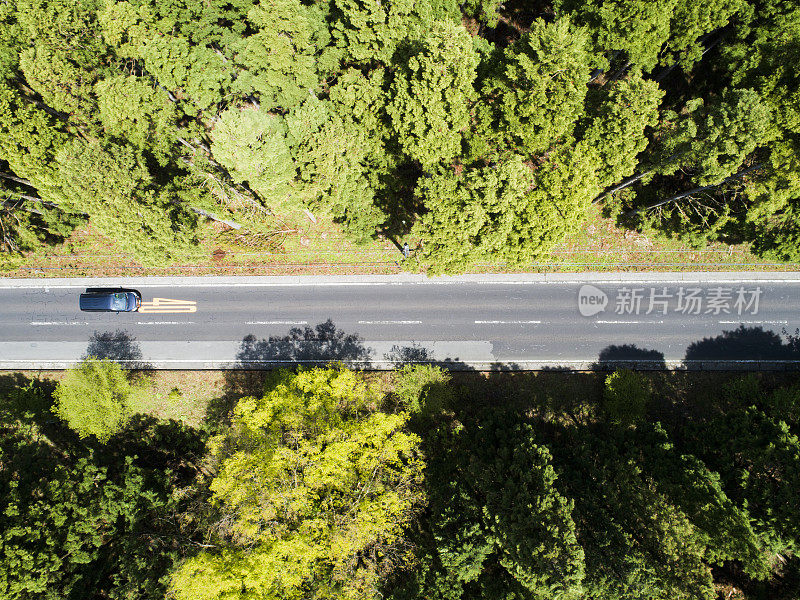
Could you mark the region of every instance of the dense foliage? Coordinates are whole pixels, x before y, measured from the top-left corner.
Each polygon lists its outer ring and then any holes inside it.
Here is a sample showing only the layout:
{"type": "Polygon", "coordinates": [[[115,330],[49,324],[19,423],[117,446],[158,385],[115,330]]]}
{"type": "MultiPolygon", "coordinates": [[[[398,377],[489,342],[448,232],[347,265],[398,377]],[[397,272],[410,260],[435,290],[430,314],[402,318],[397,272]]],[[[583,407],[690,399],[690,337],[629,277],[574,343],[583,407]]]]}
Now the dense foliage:
{"type": "Polygon", "coordinates": [[[37,598],[254,600],[295,598],[427,600],[547,600],[686,599],[794,600],[800,585],[800,505],[800,389],[795,376],[682,373],[616,373],[462,374],[456,380],[435,366],[404,366],[389,381],[337,367],[267,374],[256,396],[226,396],[211,404],[208,427],[220,433],[209,439],[201,430],[136,414],[104,443],[80,437],[52,417],[54,382],[7,375],[0,378],[0,596],[13,600],[37,598]]]}
{"type": "Polygon", "coordinates": [[[105,442],[122,428],[130,417],[128,402],[132,390],[125,374],[120,366],[106,359],[102,360],[90,359],[68,371],[55,390],[53,412],[62,419],[82,438],[92,435],[101,443],[105,442]]]}
{"type": "Polygon", "coordinates": [[[350,370],[316,369],[300,373],[278,372],[268,381],[264,398],[243,398],[234,408],[232,425],[225,434],[211,440],[211,453],[218,467],[211,485],[213,500],[220,514],[220,534],[214,550],[203,552],[185,562],[174,576],[172,590],[178,600],[210,600],[245,597],[281,600],[309,598],[354,600],[372,598],[381,575],[403,560],[398,542],[420,499],[420,484],[424,465],[418,450],[419,437],[405,431],[406,413],[387,414],[373,409],[380,395],[350,370]]]}
{"type": "Polygon", "coordinates": [[[623,0],[523,2],[428,0],[369,2],[358,0],[259,0],[164,2],[145,0],[7,0],[0,5],[0,260],[11,265],[15,257],[64,239],[75,226],[87,222],[144,265],[196,257],[203,218],[236,221],[244,234],[264,235],[287,215],[306,208],[339,221],[350,238],[361,242],[379,234],[413,243],[418,267],[430,273],[458,272],[477,262],[523,264],[542,255],[581,226],[591,201],[602,196],[608,211],[629,227],[649,227],[702,244],[709,240],[753,243],[757,253],[781,259],[798,260],[800,178],[797,62],[800,57],[800,8],[792,0],[623,0]]]}
{"type": "Polygon", "coordinates": [[[9,600],[61,600],[67,598],[128,600],[132,598],[164,598],[172,565],[192,548],[197,537],[196,507],[204,493],[195,483],[200,473],[196,465],[204,451],[204,435],[176,422],[161,422],[137,415],[108,445],[96,444],[92,438],[79,439],[73,432],[59,423],[50,412],[54,388],[49,381],[29,380],[21,376],[0,376],[0,596],[9,600]]]}

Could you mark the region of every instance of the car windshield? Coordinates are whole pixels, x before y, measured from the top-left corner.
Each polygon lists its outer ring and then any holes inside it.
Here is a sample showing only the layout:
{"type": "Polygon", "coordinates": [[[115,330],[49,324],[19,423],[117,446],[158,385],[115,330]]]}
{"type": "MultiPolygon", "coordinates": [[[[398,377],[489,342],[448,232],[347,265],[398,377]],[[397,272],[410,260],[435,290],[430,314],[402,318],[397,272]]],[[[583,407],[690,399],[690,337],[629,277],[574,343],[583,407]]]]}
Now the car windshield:
{"type": "Polygon", "coordinates": [[[123,293],[114,293],[111,306],[111,310],[118,311],[123,311],[127,309],[127,294],[123,293]]]}

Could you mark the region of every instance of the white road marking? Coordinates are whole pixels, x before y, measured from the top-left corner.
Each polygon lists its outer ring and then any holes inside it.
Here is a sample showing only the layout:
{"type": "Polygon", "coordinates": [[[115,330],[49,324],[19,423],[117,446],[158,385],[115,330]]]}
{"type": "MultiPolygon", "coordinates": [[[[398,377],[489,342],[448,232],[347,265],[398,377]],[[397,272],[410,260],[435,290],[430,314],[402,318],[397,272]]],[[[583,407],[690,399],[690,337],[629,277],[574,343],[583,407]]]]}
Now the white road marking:
{"type": "Polygon", "coordinates": [[[495,320],[477,320],[473,322],[476,324],[539,324],[542,322],[539,320],[513,320],[509,321],[495,320]]]}
{"type": "Polygon", "coordinates": [[[405,324],[421,324],[422,321],[409,320],[405,321],[366,321],[360,320],[357,324],[372,324],[376,325],[405,324]]]}
{"type": "Polygon", "coordinates": [[[137,322],[137,325],[178,325],[189,324],[193,324],[196,322],[186,321],[182,321],[178,322],[174,321],[169,321],[167,322],[137,322]]]}
{"type": "Polygon", "coordinates": [[[784,320],[772,321],[742,321],[726,320],[724,321],[722,320],[718,322],[721,324],[788,324],[788,321],[784,320]]]}
{"type": "Polygon", "coordinates": [[[663,320],[655,321],[656,320],[632,321],[617,321],[599,320],[595,323],[604,324],[663,324],[664,322],[663,320]]]}
{"type": "Polygon", "coordinates": [[[249,321],[245,324],[254,325],[306,325],[309,323],[306,321],[249,321]]]}
{"type": "Polygon", "coordinates": [[[51,326],[56,325],[60,326],[67,325],[88,325],[88,322],[58,322],[36,321],[28,323],[32,326],[51,326]]]}
{"type": "MultiPolygon", "coordinates": [[[[357,276],[333,276],[326,278],[307,276],[276,276],[223,278],[218,279],[182,277],[174,278],[132,278],[130,285],[148,288],[219,287],[294,287],[416,285],[456,285],[467,283],[497,285],[577,285],[589,282],[600,285],[629,285],[633,284],[660,285],[672,283],[683,284],[692,283],[715,285],[723,283],[740,284],[768,284],[797,284],[800,280],[800,273],[773,271],[765,278],[754,278],[750,272],[692,272],[681,275],[671,274],[663,278],[657,276],[648,278],[649,273],[638,273],[627,279],[631,274],[604,273],[595,279],[588,278],[583,274],[565,274],[559,273],[502,275],[498,276],[486,275],[457,276],[429,278],[423,275],[398,275],[370,276],[369,281],[357,276]],[[508,277],[518,277],[512,281],[508,277]]],[[[118,281],[88,278],[80,283],[68,283],[69,278],[57,278],[46,280],[0,278],[0,288],[31,289],[76,289],[88,286],[117,285],[118,281]]]]}

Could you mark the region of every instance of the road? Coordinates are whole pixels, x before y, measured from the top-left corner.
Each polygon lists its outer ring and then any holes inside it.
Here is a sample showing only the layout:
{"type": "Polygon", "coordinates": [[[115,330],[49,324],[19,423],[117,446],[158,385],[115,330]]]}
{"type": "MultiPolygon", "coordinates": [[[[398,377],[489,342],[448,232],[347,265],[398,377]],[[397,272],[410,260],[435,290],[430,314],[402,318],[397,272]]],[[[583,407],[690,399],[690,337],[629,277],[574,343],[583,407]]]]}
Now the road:
{"type": "Polygon", "coordinates": [[[495,369],[586,368],[627,365],[643,368],[800,368],[800,347],[791,337],[800,327],[800,273],[636,274],[475,276],[429,279],[414,275],[327,277],[174,278],[38,280],[0,279],[0,369],[66,368],[88,354],[112,357],[134,366],[191,369],[243,367],[269,367],[285,364],[311,364],[339,360],[356,367],[389,368],[405,362],[435,362],[456,369],[495,369]],[[140,290],[146,303],[140,313],[83,313],[78,310],[78,295],[84,288],[119,285],[140,290]]]}

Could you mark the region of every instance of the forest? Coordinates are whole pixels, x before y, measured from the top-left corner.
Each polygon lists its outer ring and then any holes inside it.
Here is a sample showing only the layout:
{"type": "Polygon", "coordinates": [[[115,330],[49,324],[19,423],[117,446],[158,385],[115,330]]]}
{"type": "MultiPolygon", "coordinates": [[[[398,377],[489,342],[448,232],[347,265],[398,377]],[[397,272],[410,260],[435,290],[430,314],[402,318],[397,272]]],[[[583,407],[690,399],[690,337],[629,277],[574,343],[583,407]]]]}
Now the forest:
{"type": "Polygon", "coordinates": [[[339,365],[295,371],[227,372],[223,392],[208,403],[204,418],[194,424],[139,412],[148,393],[146,372],[127,372],[111,361],[89,358],[59,379],[15,373],[0,375],[0,596],[8,600],[284,600],[312,598],[334,600],[796,600],[800,587],[800,388],[796,375],[672,372],[451,373],[430,365],[403,366],[385,375],[352,371],[339,365]]]}
{"type": "Polygon", "coordinates": [[[0,0],[0,266],[59,243],[86,222],[144,266],[191,260],[198,252],[198,229],[209,220],[233,223],[256,244],[276,228],[288,211],[304,209],[337,221],[350,240],[361,242],[380,236],[413,241],[414,268],[430,274],[459,273],[478,261],[520,266],[540,257],[583,224],[593,202],[624,227],[680,238],[700,247],[711,241],[749,244],[757,255],[780,261],[800,260],[800,4],[787,0],[325,0],[0,0]]]}

